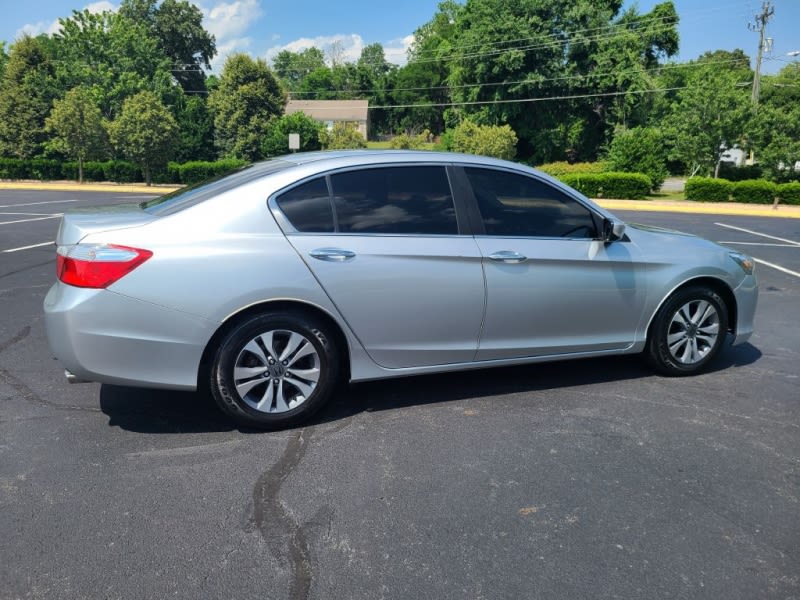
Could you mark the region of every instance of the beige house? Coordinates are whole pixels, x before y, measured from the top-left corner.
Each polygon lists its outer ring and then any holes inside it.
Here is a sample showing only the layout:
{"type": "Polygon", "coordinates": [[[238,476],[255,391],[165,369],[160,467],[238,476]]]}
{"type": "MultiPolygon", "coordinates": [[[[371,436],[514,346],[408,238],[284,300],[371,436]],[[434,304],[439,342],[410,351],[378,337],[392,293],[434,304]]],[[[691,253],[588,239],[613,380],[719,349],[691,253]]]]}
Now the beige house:
{"type": "Polygon", "coordinates": [[[327,125],[330,130],[335,123],[342,122],[354,124],[365,139],[368,139],[368,100],[289,100],[284,113],[288,115],[297,112],[302,112],[308,116],[327,125]]]}

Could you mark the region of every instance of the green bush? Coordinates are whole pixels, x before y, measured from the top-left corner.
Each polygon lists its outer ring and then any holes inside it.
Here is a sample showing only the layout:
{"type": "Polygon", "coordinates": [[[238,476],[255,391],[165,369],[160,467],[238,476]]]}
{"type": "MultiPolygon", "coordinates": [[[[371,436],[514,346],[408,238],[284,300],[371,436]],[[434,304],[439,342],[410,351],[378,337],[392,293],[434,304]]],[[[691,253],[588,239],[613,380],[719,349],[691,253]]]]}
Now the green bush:
{"type": "Polygon", "coordinates": [[[177,173],[178,182],[184,184],[192,184],[201,182],[208,179],[222,175],[246,165],[247,161],[236,159],[225,159],[214,162],[200,161],[193,161],[181,164],[169,163],[167,172],[177,173]]]}
{"type": "Polygon", "coordinates": [[[534,167],[537,169],[554,177],[561,177],[562,175],[577,174],[601,173],[609,170],[606,163],[602,161],[594,162],[589,162],[569,163],[565,161],[558,161],[534,167]]]}
{"type": "Polygon", "coordinates": [[[666,153],[662,134],[657,128],[649,127],[636,127],[631,129],[620,129],[616,132],[609,149],[608,158],[610,170],[631,173],[642,173],[650,177],[654,190],[659,190],[668,174],[666,166],[666,153]]]}
{"type": "Polygon", "coordinates": [[[357,149],[366,148],[366,141],[363,136],[354,125],[342,122],[336,122],[331,130],[324,129],[320,131],[319,138],[320,143],[323,149],[329,150],[342,149],[357,149]]]}
{"type": "Polygon", "coordinates": [[[718,202],[723,202],[728,201],[731,193],[733,184],[729,180],[703,177],[692,177],[687,180],[684,191],[687,200],[718,202]]]}
{"type": "Polygon", "coordinates": [[[652,187],[652,182],[646,175],[635,173],[606,172],[602,173],[569,174],[559,177],[562,182],[572,187],[587,196],[595,198],[633,199],[643,199],[648,195],[652,187]]]}
{"type": "Polygon", "coordinates": [[[764,180],[747,180],[737,182],[733,184],[732,195],[734,201],[745,203],[772,204],[777,190],[775,183],[764,180]]]}
{"type": "Polygon", "coordinates": [[[732,182],[747,180],[761,179],[763,175],[761,166],[757,165],[747,165],[739,167],[726,163],[721,163],[719,171],[719,177],[732,182]]]}
{"type": "Polygon", "coordinates": [[[791,182],[778,185],[776,194],[780,199],[783,204],[800,205],[800,182],[791,182]]]}
{"type": "Polygon", "coordinates": [[[390,148],[395,149],[410,149],[414,150],[423,149],[429,144],[429,141],[432,137],[431,132],[426,129],[418,135],[402,134],[393,137],[390,141],[390,148]]]}
{"type": "Polygon", "coordinates": [[[321,150],[320,134],[325,128],[324,124],[311,118],[302,112],[298,112],[275,118],[268,123],[266,135],[261,145],[262,155],[268,157],[289,154],[288,137],[290,133],[298,133],[300,140],[300,152],[321,150]]]}
{"type": "Polygon", "coordinates": [[[140,167],[128,161],[115,160],[104,162],[104,172],[105,180],[120,183],[132,183],[145,181],[140,167]]]}
{"type": "Polygon", "coordinates": [[[465,118],[454,130],[450,139],[453,151],[486,156],[509,160],[513,159],[516,154],[516,145],[518,141],[516,134],[509,125],[497,126],[479,125],[465,118]]]}
{"type": "Polygon", "coordinates": [[[58,180],[62,178],[62,161],[50,159],[30,159],[0,158],[0,179],[24,179],[47,180],[58,180]]]}

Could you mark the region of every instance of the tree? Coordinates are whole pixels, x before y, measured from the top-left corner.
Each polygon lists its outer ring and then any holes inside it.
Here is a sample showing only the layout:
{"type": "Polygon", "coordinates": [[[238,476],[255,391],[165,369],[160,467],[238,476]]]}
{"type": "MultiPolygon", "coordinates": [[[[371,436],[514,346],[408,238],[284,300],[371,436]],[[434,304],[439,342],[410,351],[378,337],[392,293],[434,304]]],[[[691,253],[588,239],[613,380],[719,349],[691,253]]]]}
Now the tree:
{"type": "Polygon", "coordinates": [[[102,117],[99,109],[94,103],[87,89],[79,87],[69,91],[62,100],[56,100],[50,115],[46,121],[46,130],[53,135],[50,141],[50,146],[54,149],[76,159],[78,164],[79,183],[83,183],[83,167],[85,161],[101,154],[105,147],[107,137],[102,122],[102,117]]]}
{"type": "Polygon", "coordinates": [[[366,148],[366,141],[361,133],[353,125],[341,122],[336,122],[331,130],[323,129],[320,134],[320,141],[322,148],[327,150],[344,149],[355,149],[366,148]]]}
{"type": "Polygon", "coordinates": [[[181,95],[172,108],[179,128],[179,140],[175,149],[175,160],[179,162],[198,160],[213,161],[217,155],[214,149],[214,131],[213,118],[208,109],[206,101],[202,95],[193,95],[187,96],[181,95]]]}
{"type": "Polygon", "coordinates": [[[312,47],[298,52],[282,50],[273,58],[273,66],[275,73],[288,90],[295,91],[300,89],[305,79],[309,74],[318,69],[326,69],[324,53],[316,47],[312,47]]]}
{"type": "Polygon", "coordinates": [[[706,173],[712,172],[718,177],[720,159],[726,149],[746,140],[751,113],[749,93],[747,89],[738,85],[742,80],[742,73],[737,69],[727,69],[717,64],[704,64],[700,65],[692,71],[687,80],[687,88],[679,91],[670,116],[665,120],[664,133],[671,148],[668,158],[684,163],[692,174],[703,168],[706,173]]]}
{"type": "Polygon", "coordinates": [[[166,164],[170,157],[177,133],[177,124],[173,116],[154,94],[148,91],[142,91],[124,102],[121,113],[116,120],[106,125],[112,143],[122,155],[142,168],[147,185],[151,185],[153,169],[166,164]]]}
{"type": "Polygon", "coordinates": [[[661,186],[668,173],[666,166],[666,151],[662,134],[658,129],[650,127],[637,127],[630,129],[620,128],[616,133],[610,146],[607,158],[609,165],[609,170],[634,173],[642,173],[648,176],[652,181],[654,190],[658,190],[661,186]]]}
{"type": "Polygon", "coordinates": [[[286,115],[273,119],[270,123],[262,145],[262,152],[264,156],[269,157],[281,155],[288,153],[288,135],[293,132],[300,135],[300,151],[304,152],[317,150],[321,150],[320,136],[325,127],[321,122],[315,120],[301,112],[297,112],[290,115],[286,115]]]}
{"type": "Polygon", "coordinates": [[[59,20],[61,27],[59,32],[53,35],[53,44],[57,60],[55,70],[57,80],[64,90],[80,86],[90,89],[105,118],[113,119],[119,112],[125,99],[143,90],[155,91],[162,100],[173,101],[175,88],[170,71],[170,62],[159,49],[158,42],[150,33],[145,23],[131,20],[120,14],[108,12],[95,14],[85,10],[81,12],[74,11],[70,18],[59,20]]]}
{"type": "Polygon", "coordinates": [[[509,160],[513,159],[516,154],[516,145],[518,141],[516,134],[509,125],[497,126],[478,125],[468,119],[464,119],[452,132],[452,151],[489,156],[509,160]]]}
{"type": "Polygon", "coordinates": [[[5,47],[5,42],[0,40],[0,82],[3,79],[5,71],[5,66],[8,59],[8,55],[6,54],[5,47]]]}
{"type": "Polygon", "coordinates": [[[285,106],[285,96],[273,74],[263,59],[253,59],[245,54],[233,54],[226,61],[217,87],[209,94],[208,105],[214,115],[215,135],[215,144],[223,157],[239,158],[247,160],[255,160],[261,157],[261,144],[271,118],[283,114],[285,106]]]}
{"type": "Polygon", "coordinates": [[[48,54],[44,39],[24,35],[12,45],[5,69],[4,77],[0,83],[0,156],[11,156],[21,158],[28,158],[38,155],[46,138],[44,127],[53,99],[52,73],[48,54]]]}
{"type": "Polygon", "coordinates": [[[123,0],[119,9],[120,15],[132,22],[143,23],[156,40],[161,51],[171,62],[171,72],[187,94],[205,91],[203,67],[211,69],[210,61],[216,54],[215,37],[205,30],[202,25],[203,15],[199,8],[186,0],[163,0],[159,6],[156,0],[123,0]]]}

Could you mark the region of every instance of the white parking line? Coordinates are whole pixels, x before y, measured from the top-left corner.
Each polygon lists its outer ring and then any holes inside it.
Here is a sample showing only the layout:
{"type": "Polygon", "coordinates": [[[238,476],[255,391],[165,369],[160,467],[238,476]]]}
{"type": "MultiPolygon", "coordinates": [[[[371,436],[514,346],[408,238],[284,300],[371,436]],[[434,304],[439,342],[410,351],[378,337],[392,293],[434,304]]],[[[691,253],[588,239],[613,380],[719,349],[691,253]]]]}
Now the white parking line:
{"type": "Polygon", "coordinates": [[[3,250],[2,253],[10,253],[36,248],[50,245],[54,245],[53,241],[46,242],[15,248],[3,250]]]}
{"type": "Polygon", "coordinates": [[[753,259],[755,262],[772,268],[787,274],[800,278],[800,273],[790,270],[778,265],[753,257],[753,259]]]}
{"type": "Polygon", "coordinates": [[[59,218],[64,215],[60,214],[55,215],[28,219],[15,220],[15,221],[0,222],[0,225],[4,225],[18,223],[30,222],[50,219],[59,218]]]}
{"type": "Polygon", "coordinates": [[[34,202],[28,203],[24,203],[5,205],[0,205],[0,208],[13,208],[21,206],[29,206],[47,204],[62,203],[79,202],[83,201],[79,199],[68,199],[70,200],[48,201],[34,202]]]}
{"type": "MultiPolygon", "coordinates": [[[[0,212],[0,215],[6,215],[39,216],[52,216],[57,213],[40,213],[20,212],[0,212]]],[[[59,215],[63,213],[58,213],[59,215]]]]}
{"type": "Polygon", "coordinates": [[[731,241],[718,241],[717,244],[729,244],[742,245],[753,246],[776,247],[790,247],[795,248],[800,246],[794,244],[784,243],[751,242],[731,241]]]}
{"type": "Polygon", "coordinates": [[[800,246],[800,242],[795,241],[766,234],[743,228],[722,223],[715,223],[715,225],[726,228],[743,232],[758,236],[767,238],[775,240],[797,246],[800,246]]]}

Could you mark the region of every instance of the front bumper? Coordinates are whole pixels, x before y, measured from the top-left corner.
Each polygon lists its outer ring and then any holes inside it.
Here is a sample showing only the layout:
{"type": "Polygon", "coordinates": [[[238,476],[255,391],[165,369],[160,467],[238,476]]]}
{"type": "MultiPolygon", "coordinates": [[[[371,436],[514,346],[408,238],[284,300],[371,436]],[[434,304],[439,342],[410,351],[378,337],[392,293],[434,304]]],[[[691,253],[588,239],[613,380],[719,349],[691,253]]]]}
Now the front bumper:
{"type": "Polygon", "coordinates": [[[737,321],[735,335],[732,345],[739,345],[747,342],[753,333],[754,327],[754,319],[757,306],[758,296],[758,287],[756,275],[754,273],[745,277],[741,284],[734,290],[737,306],[737,321]]]}

